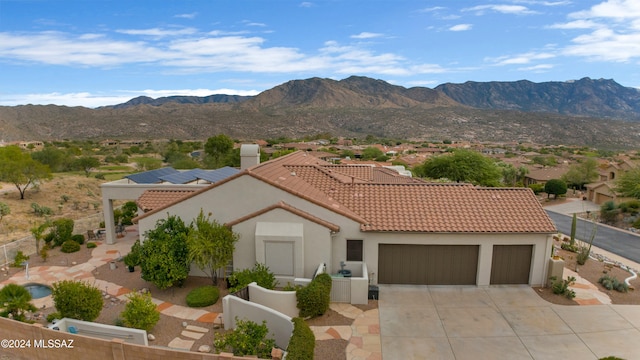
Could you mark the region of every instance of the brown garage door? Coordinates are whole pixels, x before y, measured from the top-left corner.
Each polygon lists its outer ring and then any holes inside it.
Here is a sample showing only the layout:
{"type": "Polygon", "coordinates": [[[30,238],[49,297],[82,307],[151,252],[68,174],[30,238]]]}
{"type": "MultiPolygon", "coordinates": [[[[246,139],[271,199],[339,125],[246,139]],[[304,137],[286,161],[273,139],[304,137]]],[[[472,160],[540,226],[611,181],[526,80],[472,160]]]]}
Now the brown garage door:
{"type": "Polygon", "coordinates": [[[435,245],[379,244],[378,282],[382,284],[410,284],[433,285],[476,285],[479,246],[473,245],[435,245]]]}
{"type": "Polygon", "coordinates": [[[531,261],[533,249],[533,245],[493,245],[493,252],[490,284],[528,284],[530,275],[531,261]]]}

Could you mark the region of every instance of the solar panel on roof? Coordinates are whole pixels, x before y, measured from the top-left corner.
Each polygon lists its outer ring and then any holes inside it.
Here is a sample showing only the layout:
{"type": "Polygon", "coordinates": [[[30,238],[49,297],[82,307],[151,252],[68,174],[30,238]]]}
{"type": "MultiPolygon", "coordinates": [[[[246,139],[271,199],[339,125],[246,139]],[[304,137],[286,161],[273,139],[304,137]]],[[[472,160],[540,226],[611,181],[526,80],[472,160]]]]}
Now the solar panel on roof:
{"type": "Polygon", "coordinates": [[[179,172],[171,167],[167,167],[158,169],[129,175],[124,177],[136,183],[141,184],[150,184],[159,183],[162,181],[160,177],[179,172]]]}
{"type": "Polygon", "coordinates": [[[173,184],[185,184],[197,180],[198,178],[196,175],[196,171],[201,169],[193,169],[195,170],[190,170],[182,172],[178,172],[160,177],[161,181],[169,182],[173,184]]]}
{"type": "Polygon", "coordinates": [[[229,166],[218,169],[209,171],[200,170],[198,174],[198,178],[213,183],[223,180],[240,172],[241,171],[237,169],[229,166]]]}

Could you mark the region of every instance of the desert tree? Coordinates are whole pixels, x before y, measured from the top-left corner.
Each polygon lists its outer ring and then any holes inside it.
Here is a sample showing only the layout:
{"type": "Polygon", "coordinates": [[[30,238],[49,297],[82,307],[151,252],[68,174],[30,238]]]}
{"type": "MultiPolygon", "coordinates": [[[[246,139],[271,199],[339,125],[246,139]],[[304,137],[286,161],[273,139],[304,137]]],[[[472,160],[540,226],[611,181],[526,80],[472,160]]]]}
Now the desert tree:
{"type": "Polygon", "coordinates": [[[30,154],[22,151],[18,146],[9,146],[5,147],[0,147],[0,181],[8,182],[16,186],[20,194],[20,199],[24,199],[26,190],[31,186],[37,185],[41,181],[48,180],[52,178],[51,172],[49,167],[31,158],[30,154]]]}
{"type": "Polygon", "coordinates": [[[615,183],[615,190],[625,197],[632,197],[640,200],[640,167],[638,168],[631,169],[621,174],[618,178],[615,183]]]}
{"type": "Polygon", "coordinates": [[[92,171],[100,166],[100,162],[97,157],[89,156],[83,156],[77,158],[73,160],[72,164],[72,168],[83,171],[88,178],[92,171]]]}
{"type": "Polygon", "coordinates": [[[566,173],[562,176],[562,180],[564,180],[569,186],[574,187],[579,189],[583,189],[585,184],[592,182],[597,180],[599,175],[598,170],[598,166],[597,161],[593,158],[588,158],[583,161],[579,163],[571,165],[566,173]]]}
{"type": "Polygon", "coordinates": [[[551,179],[546,182],[544,186],[544,190],[547,194],[548,198],[553,194],[555,199],[559,195],[563,195],[567,193],[567,185],[563,180],[559,179],[551,179]]]}
{"type": "Polygon", "coordinates": [[[497,186],[499,185],[502,174],[499,168],[493,160],[477,152],[463,149],[458,149],[450,153],[437,156],[427,160],[422,164],[416,167],[415,172],[419,177],[427,177],[433,179],[447,179],[454,182],[467,182],[478,185],[487,186],[497,186]]]}
{"type": "Polygon", "coordinates": [[[218,168],[222,166],[224,160],[232,150],[234,145],[234,141],[231,138],[224,134],[220,134],[213,137],[208,138],[204,146],[204,150],[207,158],[207,163],[213,168],[218,168]]]}
{"type": "Polygon", "coordinates": [[[215,219],[210,219],[208,215],[206,218],[202,210],[192,224],[192,229],[187,237],[187,241],[189,252],[189,262],[193,262],[201,270],[211,278],[213,284],[217,284],[217,270],[225,266],[232,260],[236,242],[238,241],[239,235],[235,233],[228,227],[218,223],[215,219]]]}
{"type": "Polygon", "coordinates": [[[144,233],[144,241],[141,245],[137,242],[131,250],[138,252],[139,260],[143,279],[153,283],[160,289],[165,289],[175,285],[181,285],[188,276],[189,270],[187,239],[190,231],[189,227],[185,225],[182,219],[174,215],[170,215],[167,219],[159,219],[155,228],[144,233]]]}

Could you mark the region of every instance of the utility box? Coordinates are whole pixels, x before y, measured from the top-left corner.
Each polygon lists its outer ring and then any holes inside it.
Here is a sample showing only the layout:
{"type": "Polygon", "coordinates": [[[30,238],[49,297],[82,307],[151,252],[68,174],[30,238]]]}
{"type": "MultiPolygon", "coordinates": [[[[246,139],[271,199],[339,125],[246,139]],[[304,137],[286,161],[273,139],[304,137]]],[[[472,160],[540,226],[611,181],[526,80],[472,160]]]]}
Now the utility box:
{"type": "Polygon", "coordinates": [[[558,280],[563,280],[563,275],[564,267],[565,263],[563,259],[559,258],[553,258],[553,257],[549,259],[548,277],[547,280],[547,286],[551,288],[551,282],[552,282],[551,278],[554,277],[558,280]]]}
{"type": "Polygon", "coordinates": [[[369,285],[368,292],[368,299],[374,300],[378,300],[379,298],[379,287],[376,285],[369,285]]]}

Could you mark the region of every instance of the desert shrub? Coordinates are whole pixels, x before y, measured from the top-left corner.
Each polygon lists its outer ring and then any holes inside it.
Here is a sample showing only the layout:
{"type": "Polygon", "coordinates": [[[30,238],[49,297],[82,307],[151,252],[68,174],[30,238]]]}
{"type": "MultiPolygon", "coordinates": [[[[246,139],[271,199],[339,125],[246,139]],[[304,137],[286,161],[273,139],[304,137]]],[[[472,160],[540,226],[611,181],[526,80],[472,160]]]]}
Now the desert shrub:
{"type": "Polygon", "coordinates": [[[53,239],[55,238],[55,234],[52,232],[48,232],[43,238],[43,239],[48,246],[52,246],[53,239]]]}
{"type": "Polygon", "coordinates": [[[124,311],[120,314],[123,323],[126,327],[139,329],[149,331],[151,331],[160,319],[160,314],[149,293],[142,294],[137,292],[133,292],[127,295],[128,300],[124,311]]]}
{"type": "Polygon", "coordinates": [[[71,253],[79,251],[81,247],[78,243],[72,240],[66,240],[62,245],[60,251],[66,253],[71,253]]]}
{"type": "Polygon", "coordinates": [[[580,265],[584,265],[588,259],[590,254],[590,246],[582,246],[578,248],[578,249],[576,257],[576,262],[580,265]]]}
{"type": "Polygon", "coordinates": [[[579,249],[577,245],[572,245],[569,243],[564,242],[561,244],[561,248],[564,250],[574,252],[578,252],[579,249]]]}
{"type": "Polygon", "coordinates": [[[309,285],[300,289],[296,293],[297,303],[297,307],[299,310],[299,316],[305,318],[313,317],[322,315],[329,309],[331,288],[331,278],[328,274],[324,273],[316,276],[309,285]]]}
{"type": "Polygon", "coordinates": [[[99,315],[103,306],[103,300],[101,291],[87,282],[68,280],[58,281],[52,284],[52,296],[55,306],[61,317],[66,317],[86,321],[94,321],[99,315]]]}
{"type": "Polygon", "coordinates": [[[624,282],[619,281],[616,277],[609,276],[607,273],[598,280],[598,284],[599,283],[608,290],[617,290],[615,291],[626,293],[629,289],[628,285],[624,282]]]}
{"type": "Polygon", "coordinates": [[[291,320],[294,324],[294,328],[287,350],[287,360],[300,360],[313,359],[315,344],[315,337],[312,331],[307,324],[302,318],[296,317],[291,320]]]}
{"type": "MultiPolygon", "coordinates": [[[[52,236],[53,246],[59,246],[68,240],[71,239],[74,226],[74,220],[69,218],[61,218],[53,221],[51,226],[51,230],[50,234],[54,234],[52,236]]],[[[46,242],[46,236],[45,239],[46,242]]]]}
{"type": "Polygon", "coordinates": [[[32,297],[29,291],[22,286],[15,284],[6,284],[0,291],[0,316],[5,317],[11,316],[14,320],[25,322],[27,321],[25,313],[35,311],[38,309],[31,303],[32,297]]]}
{"type": "Polygon", "coordinates": [[[303,287],[302,285],[298,285],[292,284],[289,282],[281,289],[284,291],[296,291],[302,288],[303,287]]]}
{"type": "Polygon", "coordinates": [[[37,216],[48,216],[53,214],[53,212],[51,208],[44,206],[40,206],[40,205],[36,203],[32,203],[30,207],[34,210],[34,214],[37,216]]]}
{"type": "Polygon", "coordinates": [[[106,178],[105,179],[105,174],[101,173],[97,173],[96,175],[95,173],[95,177],[96,179],[105,180],[106,178]]]}
{"type": "Polygon", "coordinates": [[[619,204],[618,207],[622,213],[629,213],[633,215],[636,215],[640,209],[640,200],[629,200],[631,201],[624,202],[619,204]]]}
{"type": "Polygon", "coordinates": [[[600,214],[600,220],[605,223],[609,224],[614,222],[616,219],[618,214],[618,210],[616,207],[615,203],[612,201],[607,201],[601,205],[600,214]]]}
{"type": "Polygon", "coordinates": [[[544,191],[544,184],[531,184],[528,186],[536,195],[539,194],[544,191]]]}
{"type": "Polygon", "coordinates": [[[260,263],[256,263],[253,269],[245,269],[241,271],[232,273],[228,279],[230,287],[228,292],[232,293],[242,289],[250,284],[250,283],[255,282],[260,286],[267,289],[274,289],[277,283],[275,276],[266,265],[260,263]]]}
{"type": "Polygon", "coordinates": [[[71,236],[71,240],[75,241],[76,242],[80,245],[84,244],[85,239],[83,235],[79,234],[75,234],[71,236]]]}
{"type": "Polygon", "coordinates": [[[86,247],[90,249],[92,248],[96,248],[97,246],[97,244],[93,242],[88,242],[86,245],[86,247]]]}
{"type": "Polygon", "coordinates": [[[186,302],[189,307],[203,307],[215,304],[219,298],[219,289],[215,286],[208,285],[196,288],[189,292],[186,298],[186,302]]]}
{"type": "Polygon", "coordinates": [[[46,321],[50,323],[57,319],[59,320],[63,318],[59,312],[54,312],[49,314],[46,317],[46,321]]]}
{"type": "Polygon", "coordinates": [[[30,258],[29,256],[24,254],[22,251],[18,250],[14,258],[14,262],[11,265],[14,267],[19,267],[23,266],[22,264],[30,258]]]}
{"type": "Polygon", "coordinates": [[[235,356],[255,355],[259,358],[270,358],[272,349],[275,345],[275,340],[266,338],[269,330],[264,320],[260,326],[253,321],[236,319],[236,327],[233,332],[221,334],[217,333],[214,339],[214,346],[217,353],[224,351],[232,352],[235,356]]]}
{"type": "Polygon", "coordinates": [[[576,295],[574,291],[568,287],[576,281],[576,277],[569,277],[565,280],[559,280],[554,276],[549,279],[551,279],[551,287],[554,294],[566,296],[569,299],[573,299],[576,295]]]}

